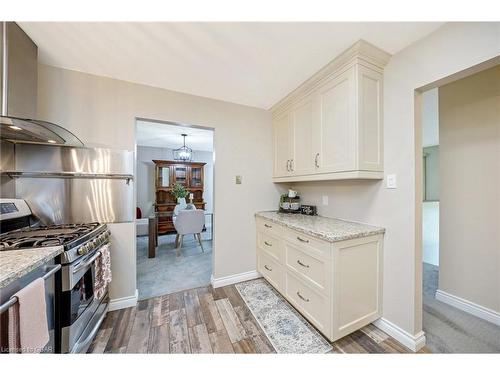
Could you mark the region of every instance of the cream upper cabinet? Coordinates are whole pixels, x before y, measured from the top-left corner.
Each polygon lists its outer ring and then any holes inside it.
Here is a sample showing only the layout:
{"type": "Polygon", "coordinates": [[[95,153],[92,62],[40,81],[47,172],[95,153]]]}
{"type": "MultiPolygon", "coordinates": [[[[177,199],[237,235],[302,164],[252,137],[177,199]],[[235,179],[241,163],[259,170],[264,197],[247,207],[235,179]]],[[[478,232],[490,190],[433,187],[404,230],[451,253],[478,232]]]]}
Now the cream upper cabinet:
{"type": "Polygon", "coordinates": [[[292,131],[290,125],[290,115],[286,113],[273,121],[274,152],[274,176],[277,177],[289,176],[291,172],[290,166],[291,162],[292,131]]]}
{"type": "Polygon", "coordinates": [[[314,104],[312,98],[308,97],[288,112],[274,119],[274,168],[275,176],[292,176],[313,173],[315,169],[313,154],[313,110],[314,104]]]}
{"type": "Polygon", "coordinates": [[[383,103],[383,77],[381,73],[360,65],[356,70],[357,78],[358,128],[358,169],[368,171],[383,171],[383,117],[382,113],[383,103]]]}
{"type": "Polygon", "coordinates": [[[350,69],[336,77],[326,84],[319,88],[317,96],[317,117],[313,127],[314,129],[315,144],[314,149],[316,152],[314,161],[317,173],[324,173],[346,171],[351,171],[356,169],[356,159],[355,155],[356,143],[355,108],[356,108],[355,85],[355,77],[354,70],[350,69]]]}
{"type": "Polygon", "coordinates": [[[291,154],[291,175],[300,175],[313,173],[315,169],[313,154],[313,112],[314,104],[312,98],[308,97],[297,105],[291,112],[291,129],[292,133],[291,154]]]}
{"type": "Polygon", "coordinates": [[[339,179],[383,179],[383,68],[388,62],[390,55],[366,42],[359,41],[272,108],[274,123],[275,141],[274,182],[309,181],[339,179]]]}

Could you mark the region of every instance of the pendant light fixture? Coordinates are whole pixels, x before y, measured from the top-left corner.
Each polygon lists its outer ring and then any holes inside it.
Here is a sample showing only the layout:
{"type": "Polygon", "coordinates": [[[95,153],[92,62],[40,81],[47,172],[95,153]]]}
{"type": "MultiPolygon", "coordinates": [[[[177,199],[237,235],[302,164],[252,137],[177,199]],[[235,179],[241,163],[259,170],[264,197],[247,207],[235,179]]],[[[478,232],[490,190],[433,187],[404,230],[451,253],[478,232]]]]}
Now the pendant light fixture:
{"type": "Polygon", "coordinates": [[[173,150],[173,156],[174,160],[183,161],[191,161],[192,159],[193,153],[192,149],[186,146],[186,141],[187,134],[181,134],[183,138],[183,146],[177,149],[173,150]]]}

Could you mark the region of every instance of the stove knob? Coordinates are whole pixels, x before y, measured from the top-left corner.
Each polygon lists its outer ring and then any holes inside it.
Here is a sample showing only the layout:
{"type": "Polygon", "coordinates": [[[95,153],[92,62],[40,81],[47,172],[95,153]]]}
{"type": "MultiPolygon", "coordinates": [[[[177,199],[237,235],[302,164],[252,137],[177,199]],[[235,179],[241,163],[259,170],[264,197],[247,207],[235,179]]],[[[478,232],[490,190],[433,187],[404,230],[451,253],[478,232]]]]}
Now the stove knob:
{"type": "Polygon", "coordinates": [[[85,245],[80,246],[77,251],[78,255],[83,255],[87,253],[88,253],[88,248],[87,244],[83,244],[85,245]]]}

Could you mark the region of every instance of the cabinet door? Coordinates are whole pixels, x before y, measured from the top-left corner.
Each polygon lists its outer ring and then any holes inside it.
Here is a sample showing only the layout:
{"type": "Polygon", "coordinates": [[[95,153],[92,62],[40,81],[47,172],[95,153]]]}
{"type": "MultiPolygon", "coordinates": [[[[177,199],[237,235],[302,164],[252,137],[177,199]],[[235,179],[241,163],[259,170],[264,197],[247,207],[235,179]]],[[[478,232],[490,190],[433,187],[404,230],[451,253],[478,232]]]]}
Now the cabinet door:
{"type": "Polygon", "coordinates": [[[382,74],[366,67],[359,66],[357,70],[358,94],[358,156],[358,167],[360,170],[383,171],[383,115],[382,111],[383,107],[383,87],[382,89],[383,81],[382,74]]]}
{"type": "Polygon", "coordinates": [[[291,113],[291,124],[292,138],[291,167],[292,175],[305,175],[314,173],[315,169],[313,150],[313,105],[312,98],[307,98],[294,108],[291,113]]]}
{"type": "Polygon", "coordinates": [[[355,112],[356,108],[355,85],[355,70],[353,68],[336,77],[319,89],[318,96],[318,120],[316,123],[317,128],[314,133],[316,138],[315,143],[318,156],[316,169],[318,173],[326,173],[355,170],[356,164],[356,135],[355,112]]]}
{"type": "Polygon", "coordinates": [[[156,168],[157,178],[156,187],[159,188],[170,188],[172,185],[172,183],[171,168],[167,165],[163,166],[157,166],[156,168]]]}
{"type": "Polygon", "coordinates": [[[273,123],[274,151],[274,176],[279,177],[286,176],[290,174],[291,144],[291,139],[292,133],[290,127],[290,115],[287,113],[275,119],[273,123]]]}
{"type": "Polygon", "coordinates": [[[203,187],[203,166],[191,166],[190,169],[190,182],[189,187],[203,187]]]}
{"type": "Polygon", "coordinates": [[[185,165],[173,165],[173,175],[174,183],[178,183],[184,186],[187,186],[188,182],[188,167],[185,165]]]}

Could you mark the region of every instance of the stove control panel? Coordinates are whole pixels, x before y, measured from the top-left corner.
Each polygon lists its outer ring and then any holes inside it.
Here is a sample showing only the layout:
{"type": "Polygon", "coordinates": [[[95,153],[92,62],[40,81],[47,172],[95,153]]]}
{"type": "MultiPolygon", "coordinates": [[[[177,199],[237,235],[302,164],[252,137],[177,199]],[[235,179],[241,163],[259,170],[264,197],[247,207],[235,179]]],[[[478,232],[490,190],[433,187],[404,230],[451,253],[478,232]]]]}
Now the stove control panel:
{"type": "Polygon", "coordinates": [[[0,210],[1,208],[0,219],[1,221],[6,220],[18,218],[28,216],[30,216],[32,213],[28,205],[25,200],[21,199],[8,199],[2,198],[0,201],[0,210]]]}
{"type": "Polygon", "coordinates": [[[109,230],[107,230],[102,233],[93,239],[83,244],[78,248],[77,253],[79,255],[83,255],[88,253],[105,243],[109,241],[110,234],[109,230]]]}

